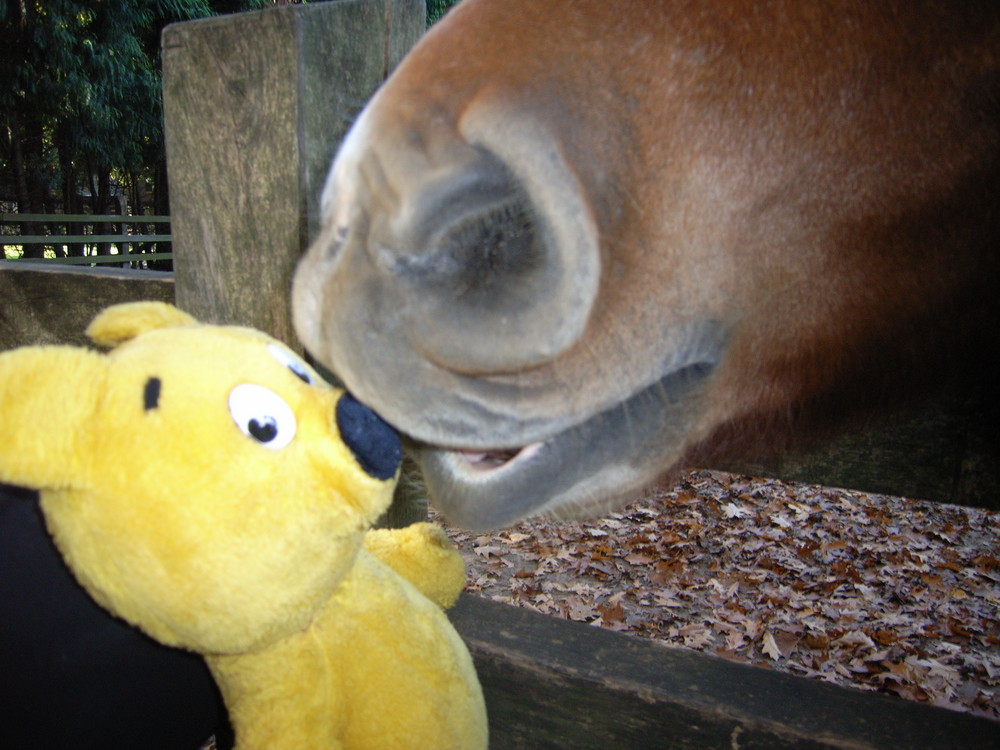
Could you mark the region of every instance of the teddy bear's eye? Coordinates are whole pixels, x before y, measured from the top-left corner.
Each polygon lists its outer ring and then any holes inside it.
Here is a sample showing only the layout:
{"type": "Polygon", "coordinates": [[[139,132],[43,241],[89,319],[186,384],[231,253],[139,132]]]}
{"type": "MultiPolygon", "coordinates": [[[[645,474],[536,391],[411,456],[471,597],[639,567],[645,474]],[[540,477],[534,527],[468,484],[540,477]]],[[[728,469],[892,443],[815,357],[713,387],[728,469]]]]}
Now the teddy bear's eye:
{"type": "Polygon", "coordinates": [[[270,449],[277,450],[287,446],[295,436],[297,423],[294,413],[289,405],[278,395],[265,387],[254,384],[242,384],[233,389],[229,395],[228,404],[231,415],[235,423],[244,434],[270,449]]]}
{"type": "Polygon", "coordinates": [[[289,369],[297,376],[306,383],[310,385],[317,383],[315,378],[303,362],[285,349],[272,343],[268,347],[269,352],[283,365],[289,369]]]}

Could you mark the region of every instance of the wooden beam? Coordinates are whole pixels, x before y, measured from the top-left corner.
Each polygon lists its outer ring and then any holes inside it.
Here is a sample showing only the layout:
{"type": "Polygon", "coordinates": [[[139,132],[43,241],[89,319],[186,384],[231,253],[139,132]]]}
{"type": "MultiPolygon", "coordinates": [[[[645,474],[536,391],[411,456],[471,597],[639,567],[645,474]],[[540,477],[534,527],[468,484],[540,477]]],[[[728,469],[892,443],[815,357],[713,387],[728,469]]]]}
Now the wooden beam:
{"type": "Polygon", "coordinates": [[[113,269],[78,269],[41,262],[0,262],[0,350],[29,345],[58,344],[89,345],[83,331],[95,315],[107,305],[143,300],[155,300],[173,303],[175,281],[170,273],[113,269]]]}
{"type": "Polygon", "coordinates": [[[991,721],[879,694],[844,688],[702,654],[546,616],[465,594],[448,614],[470,648],[485,694],[490,723],[491,750],[526,748],[534,750],[578,750],[716,748],[801,748],[951,750],[1000,748],[1000,727],[991,721]]]}
{"type": "Polygon", "coordinates": [[[165,136],[168,156],[174,260],[178,305],[205,322],[254,326],[296,346],[289,307],[293,268],[319,226],[318,197],[333,155],[346,130],[372,93],[425,29],[423,0],[343,0],[335,2],[290,6],[171,25],[163,31],[165,136]]]}

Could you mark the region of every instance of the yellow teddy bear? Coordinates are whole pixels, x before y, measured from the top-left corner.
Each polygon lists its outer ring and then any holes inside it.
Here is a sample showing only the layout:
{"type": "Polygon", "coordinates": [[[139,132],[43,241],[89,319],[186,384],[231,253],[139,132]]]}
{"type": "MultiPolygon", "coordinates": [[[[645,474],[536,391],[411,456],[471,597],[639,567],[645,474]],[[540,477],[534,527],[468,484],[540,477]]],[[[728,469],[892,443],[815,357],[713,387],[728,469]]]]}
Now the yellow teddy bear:
{"type": "Polygon", "coordinates": [[[487,728],[482,693],[467,649],[441,610],[455,601],[464,581],[463,562],[439,529],[426,523],[395,531],[369,529],[390,502],[401,454],[398,436],[373,413],[344,392],[330,386],[285,346],[256,330],[203,325],[174,307],[161,303],[134,303],[108,308],[91,323],[87,334],[99,345],[115,347],[107,354],[74,347],[28,347],[0,354],[0,411],[5,439],[0,444],[0,481],[38,489],[47,526],[74,574],[97,602],[164,643],[202,653],[223,693],[240,750],[363,748],[417,750],[486,748],[487,728]]]}

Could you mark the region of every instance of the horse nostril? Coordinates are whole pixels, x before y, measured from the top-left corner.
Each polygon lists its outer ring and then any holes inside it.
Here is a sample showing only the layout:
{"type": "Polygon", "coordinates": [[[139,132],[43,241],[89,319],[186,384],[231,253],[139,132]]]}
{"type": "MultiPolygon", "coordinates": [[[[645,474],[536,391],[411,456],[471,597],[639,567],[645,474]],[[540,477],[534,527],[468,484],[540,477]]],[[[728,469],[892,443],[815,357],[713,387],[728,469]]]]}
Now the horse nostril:
{"type": "Polygon", "coordinates": [[[348,393],[344,393],[338,401],[335,410],[337,424],[341,437],[365,472],[376,479],[385,480],[393,477],[402,460],[402,448],[399,436],[383,419],[348,393]]]}

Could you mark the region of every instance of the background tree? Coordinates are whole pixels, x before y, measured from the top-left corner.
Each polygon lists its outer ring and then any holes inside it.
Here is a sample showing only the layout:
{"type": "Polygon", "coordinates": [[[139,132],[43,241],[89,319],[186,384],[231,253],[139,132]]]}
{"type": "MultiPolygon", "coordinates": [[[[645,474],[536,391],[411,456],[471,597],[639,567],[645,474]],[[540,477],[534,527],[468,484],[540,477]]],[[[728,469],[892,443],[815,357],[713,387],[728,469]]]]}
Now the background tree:
{"type": "Polygon", "coordinates": [[[438,21],[450,8],[456,4],[460,0],[426,0],[427,18],[427,25],[429,26],[438,21]]]}
{"type": "Polygon", "coordinates": [[[0,0],[0,111],[3,145],[4,198],[16,200],[21,213],[61,211],[75,213],[82,211],[83,195],[88,195],[92,212],[110,211],[112,175],[117,183],[134,182],[162,155],[160,88],[159,31],[168,22],[212,14],[212,7],[204,0],[43,0],[35,3],[0,0]]]}
{"type": "MultiPolygon", "coordinates": [[[[19,213],[124,213],[141,214],[147,212],[169,214],[162,121],[160,31],[171,22],[295,2],[291,0],[0,0],[0,202],[16,205],[19,213]]],[[[456,0],[427,0],[428,23],[438,20],[456,0]]],[[[43,247],[24,248],[40,254],[43,247]]]]}

